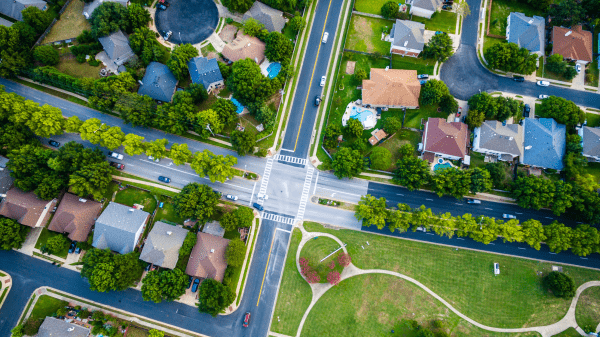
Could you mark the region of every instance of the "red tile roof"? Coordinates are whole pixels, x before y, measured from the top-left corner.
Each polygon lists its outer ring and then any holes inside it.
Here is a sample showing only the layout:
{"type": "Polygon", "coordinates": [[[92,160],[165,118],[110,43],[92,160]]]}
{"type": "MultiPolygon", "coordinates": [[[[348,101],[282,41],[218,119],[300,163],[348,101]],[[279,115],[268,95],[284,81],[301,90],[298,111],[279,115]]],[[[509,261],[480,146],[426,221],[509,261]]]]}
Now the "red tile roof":
{"type": "Polygon", "coordinates": [[[583,30],[581,25],[580,25],[570,28],[572,29],[557,26],[553,27],[552,36],[553,47],[552,54],[559,54],[567,59],[578,60],[591,62],[593,59],[593,37],[591,32],[583,30]]]}
{"type": "Polygon", "coordinates": [[[426,124],[424,135],[424,151],[443,154],[463,158],[467,153],[466,147],[468,139],[468,127],[466,124],[459,122],[455,122],[447,123],[445,119],[439,118],[429,118],[426,124]]]}
{"type": "Polygon", "coordinates": [[[199,232],[197,235],[197,242],[192,251],[190,257],[186,270],[187,275],[203,278],[211,278],[221,282],[223,281],[224,273],[227,265],[225,253],[229,243],[229,240],[206,233],[199,232]]]}
{"type": "Polygon", "coordinates": [[[362,99],[362,103],[378,106],[398,106],[415,107],[419,105],[419,99],[421,87],[419,80],[417,78],[417,70],[389,69],[382,69],[372,68],[370,72],[370,79],[363,80],[362,99]]]}
{"type": "Polygon", "coordinates": [[[83,202],[79,201],[79,197],[70,193],[66,193],[62,199],[48,229],[52,231],[64,233],[69,233],[68,237],[72,240],[79,242],[86,241],[89,233],[97,218],[102,207],[101,203],[90,200],[83,202]]]}

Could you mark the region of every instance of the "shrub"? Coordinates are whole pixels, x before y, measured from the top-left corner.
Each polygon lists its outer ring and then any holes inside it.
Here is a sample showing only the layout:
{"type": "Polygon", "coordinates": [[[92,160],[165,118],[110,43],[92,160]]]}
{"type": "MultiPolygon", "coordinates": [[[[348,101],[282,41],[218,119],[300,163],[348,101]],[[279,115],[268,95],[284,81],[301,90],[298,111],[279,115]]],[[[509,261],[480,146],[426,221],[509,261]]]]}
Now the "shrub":
{"type": "Polygon", "coordinates": [[[340,273],[336,271],[331,271],[327,276],[327,278],[328,282],[332,285],[336,285],[340,282],[341,278],[340,273]]]}
{"type": "Polygon", "coordinates": [[[559,297],[568,298],[572,298],[575,294],[575,284],[573,279],[568,275],[561,272],[556,272],[552,271],[543,280],[544,286],[551,291],[555,296],[559,297]]]}
{"type": "Polygon", "coordinates": [[[38,332],[41,325],[43,321],[42,319],[32,319],[30,318],[25,321],[23,328],[23,331],[26,335],[31,336],[35,336],[38,332]]]}
{"type": "Polygon", "coordinates": [[[59,60],[59,52],[55,48],[50,45],[46,45],[44,46],[40,46],[34,49],[34,58],[38,61],[46,65],[52,66],[58,64],[59,60]]]}
{"type": "Polygon", "coordinates": [[[351,258],[349,254],[345,253],[341,253],[338,257],[338,262],[341,266],[346,267],[351,263],[351,258]]]}
{"type": "Polygon", "coordinates": [[[391,1],[389,1],[382,6],[381,11],[383,17],[387,19],[394,19],[399,11],[399,7],[398,3],[391,1]]]}

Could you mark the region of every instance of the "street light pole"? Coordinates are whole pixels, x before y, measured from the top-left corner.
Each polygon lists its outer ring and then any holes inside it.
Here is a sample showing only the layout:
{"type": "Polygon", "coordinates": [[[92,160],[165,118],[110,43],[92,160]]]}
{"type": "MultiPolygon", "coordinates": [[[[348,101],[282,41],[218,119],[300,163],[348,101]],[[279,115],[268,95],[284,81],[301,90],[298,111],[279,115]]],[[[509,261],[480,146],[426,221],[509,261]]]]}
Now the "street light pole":
{"type": "Polygon", "coordinates": [[[214,132],[213,134],[211,127],[210,129],[210,125],[208,122],[207,127],[207,129],[210,131],[213,136],[214,136],[214,132]]]}

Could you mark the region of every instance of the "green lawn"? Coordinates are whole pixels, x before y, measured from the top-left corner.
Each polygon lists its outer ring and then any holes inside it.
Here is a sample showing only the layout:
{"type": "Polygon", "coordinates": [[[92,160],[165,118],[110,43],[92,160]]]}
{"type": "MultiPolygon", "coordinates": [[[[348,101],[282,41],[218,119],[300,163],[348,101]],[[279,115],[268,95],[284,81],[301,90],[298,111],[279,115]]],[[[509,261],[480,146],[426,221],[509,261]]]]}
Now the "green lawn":
{"type": "MultiPolygon", "coordinates": [[[[543,12],[539,9],[530,6],[524,2],[505,0],[493,0],[491,11],[492,11],[490,25],[490,34],[500,35],[505,36],[506,34],[507,19],[511,11],[512,12],[520,12],[530,17],[534,15],[543,16],[543,12]]],[[[487,12],[486,14],[486,20],[487,18],[487,12]]]]}
{"type": "Polygon", "coordinates": [[[211,52],[215,52],[216,54],[216,51],[212,44],[210,43],[209,42],[206,46],[201,48],[201,52],[204,57],[205,57],[211,52]]]}
{"type": "Polygon", "coordinates": [[[496,44],[500,43],[504,43],[507,41],[502,39],[490,37],[484,35],[484,42],[483,47],[484,57],[487,50],[487,49],[496,44]]]}
{"type": "Polygon", "coordinates": [[[43,245],[45,245],[48,240],[49,239],[55,236],[61,235],[68,239],[69,244],[65,245],[65,248],[59,252],[53,255],[66,259],[67,255],[68,255],[68,251],[71,240],[65,235],[61,233],[50,231],[46,228],[43,228],[37,241],[35,247],[36,249],[40,249],[43,245]]]}
{"type": "Polygon", "coordinates": [[[405,119],[404,126],[418,129],[422,129],[421,121],[423,118],[424,123],[428,117],[441,118],[447,118],[447,114],[437,111],[438,107],[437,105],[426,105],[421,107],[418,109],[407,109],[405,119]]]}
{"type": "Polygon", "coordinates": [[[118,192],[115,199],[115,202],[125,205],[130,206],[137,204],[144,206],[142,210],[151,214],[152,214],[157,206],[156,200],[152,194],[146,191],[136,188],[130,187],[118,192]]]}
{"type": "Polygon", "coordinates": [[[600,114],[586,113],[587,126],[590,127],[596,127],[600,126],[600,114]]]}
{"type": "Polygon", "coordinates": [[[220,90],[218,96],[222,98],[230,98],[228,97],[232,94],[231,93],[225,86],[225,88],[220,90]]]}
{"type": "MultiPolygon", "coordinates": [[[[312,239],[306,243],[301,252],[301,258],[305,258],[309,261],[309,265],[316,270],[320,277],[320,283],[327,283],[327,276],[330,271],[329,265],[332,261],[336,261],[336,259],[342,250],[337,251],[336,253],[321,262],[320,261],[341,246],[333,239],[325,237],[318,237],[312,239]]],[[[340,273],[343,271],[343,267],[336,263],[334,269],[340,273]]]]}
{"type": "Polygon", "coordinates": [[[155,221],[167,221],[178,224],[183,224],[185,219],[177,215],[175,211],[172,203],[172,199],[161,195],[158,197],[160,202],[164,202],[163,208],[158,209],[154,218],[155,221]]]}
{"type": "Polygon", "coordinates": [[[101,67],[100,65],[95,67],[86,62],[82,63],[77,62],[74,58],[67,58],[72,56],[71,54],[67,54],[67,56],[63,56],[60,61],[55,67],[61,72],[74,77],[79,78],[84,78],[88,77],[90,78],[99,79],[100,77],[99,70],[100,72],[101,67]]]}
{"type": "Polygon", "coordinates": [[[555,337],[578,337],[581,335],[572,327],[556,335],[553,336],[555,337]]]}
{"type": "Polygon", "coordinates": [[[302,236],[299,229],[294,229],[291,238],[290,247],[288,251],[276,305],[270,329],[272,331],[291,336],[295,336],[302,317],[311,302],[312,294],[311,289],[309,285],[300,274],[297,269],[295,259],[298,247],[302,236]]]}
{"type": "Polygon", "coordinates": [[[572,83],[572,80],[568,80],[561,74],[557,74],[548,70],[548,69],[544,67],[543,76],[545,78],[561,81],[565,82],[572,83]]]}
{"type": "Polygon", "coordinates": [[[40,296],[33,309],[30,316],[30,319],[43,319],[48,316],[52,316],[59,308],[69,305],[67,301],[63,301],[47,295],[40,296]]]}
{"type": "Polygon", "coordinates": [[[389,20],[353,15],[351,20],[345,47],[347,49],[364,52],[373,53],[378,52],[382,54],[389,54],[391,45],[391,43],[381,40],[382,32],[390,30],[394,22],[389,20]]]}
{"type": "Polygon", "coordinates": [[[428,19],[412,15],[412,21],[420,22],[425,24],[425,29],[432,31],[440,31],[452,34],[456,34],[457,17],[457,13],[446,11],[440,11],[434,13],[430,19],[428,19]]]}
{"type": "MultiPolygon", "coordinates": [[[[354,8],[359,12],[381,15],[381,9],[384,4],[391,0],[356,0],[354,4],[354,8]]],[[[400,0],[396,3],[405,3],[405,0],[400,0]]]]}
{"type": "Polygon", "coordinates": [[[434,71],[435,61],[434,59],[424,59],[421,57],[417,58],[409,57],[401,57],[403,56],[392,54],[392,69],[399,69],[416,70],[420,74],[426,74],[433,75],[434,71]]]}
{"type": "Polygon", "coordinates": [[[386,140],[380,146],[388,149],[392,154],[392,160],[391,158],[392,166],[387,171],[392,171],[396,168],[395,165],[399,158],[399,148],[406,143],[411,143],[417,151],[418,145],[422,138],[420,133],[409,130],[403,129],[398,131],[394,136],[386,140]]]}
{"type": "Polygon", "coordinates": [[[147,330],[143,329],[133,326],[129,326],[127,330],[127,336],[130,337],[145,337],[149,336],[149,332],[147,330]]]}
{"type": "MultiPolygon", "coordinates": [[[[551,263],[546,263],[473,251],[463,250],[388,237],[350,230],[331,230],[314,223],[305,223],[306,230],[331,233],[345,243],[355,265],[364,269],[382,269],[396,271],[416,279],[446,300],[464,314],[482,324],[502,328],[511,328],[552,324],[560,320],[567,311],[571,301],[554,297],[544,290],[541,284],[542,276],[551,271],[551,263]],[[493,263],[500,263],[501,275],[495,277],[492,271],[493,263]],[[363,244],[369,240],[369,247],[363,244]]],[[[573,277],[576,286],[591,280],[600,280],[600,272],[577,267],[563,266],[563,271],[573,277]]]]}
{"type": "Polygon", "coordinates": [[[585,173],[591,174],[591,175],[595,177],[595,181],[599,183],[600,183],[600,163],[594,162],[589,162],[587,166],[585,167],[584,168],[585,173]]]}
{"type": "Polygon", "coordinates": [[[580,296],[577,305],[575,315],[578,325],[583,328],[586,332],[590,332],[595,329],[600,322],[600,288],[596,287],[592,287],[585,290],[580,296]]]}

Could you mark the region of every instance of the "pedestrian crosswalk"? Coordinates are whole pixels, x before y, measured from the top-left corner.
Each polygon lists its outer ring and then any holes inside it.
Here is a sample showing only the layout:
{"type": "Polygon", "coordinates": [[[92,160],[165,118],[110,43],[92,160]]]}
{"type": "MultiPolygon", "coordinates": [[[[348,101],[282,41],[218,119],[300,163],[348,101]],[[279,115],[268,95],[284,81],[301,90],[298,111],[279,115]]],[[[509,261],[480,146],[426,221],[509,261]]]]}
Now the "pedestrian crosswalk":
{"type": "Polygon", "coordinates": [[[275,221],[276,222],[285,223],[283,224],[293,225],[294,223],[294,218],[288,217],[270,213],[269,213],[265,211],[262,214],[262,219],[275,221]]]}
{"type": "Polygon", "coordinates": [[[289,156],[279,154],[274,156],[274,158],[276,158],[276,160],[290,163],[294,164],[303,165],[303,166],[307,164],[307,159],[305,159],[289,156]]]}
{"type": "Polygon", "coordinates": [[[259,196],[257,202],[258,204],[263,205],[264,203],[264,196],[267,190],[267,187],[273,163],[275,159],[275,155],[274,157],[268,159],[266,164],[265,169],[261,178],[261,183],[259,191],[259,196]]]}
{"type": "Polygon", "coordinates": [[[307,203],[309,198],[309,193],[312,181],[313,174],[314,172],[314,168],[309,166],[303,187],[303,190],[297,215],[296,218],[298,221],[302,221],[306,206],[307,203]]]}

